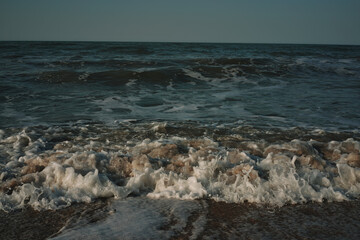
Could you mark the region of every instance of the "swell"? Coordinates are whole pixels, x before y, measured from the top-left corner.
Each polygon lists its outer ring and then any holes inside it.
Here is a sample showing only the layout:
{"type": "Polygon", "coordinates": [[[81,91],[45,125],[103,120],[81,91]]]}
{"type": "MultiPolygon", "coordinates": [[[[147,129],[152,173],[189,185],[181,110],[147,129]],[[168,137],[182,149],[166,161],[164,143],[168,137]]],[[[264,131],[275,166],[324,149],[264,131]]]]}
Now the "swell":
{"type": "MultiPolygon", "coordinates": [[[[268,62],[264,60],[243,59],[239,62],[239,59],[224,59],[219,61],[209,60],[198,60],[193,62],[193,64],[183,65],[176,67],[164,67],[163,64],[149,63],[140,65],[136,62],[127,62],[107,61],[95,64],[105,68],[106,64],[110,64],[112,69],[103,71],[93,71],[87,72],[81,71],[81,66],[80,71],[69,69],[41,72],[35,79],[41,82],[57,83],[68,82],[82,82],[86,81],[93,82],[97,81],[102,82],[123,83],[133,79],[151,83],[155,82],[162,83],[167,83],[172,80],[177,81],[187,81],[188,77],[193,77],[188,75],[184,74],[184,69],[188,69],[194,72],[202,75],[210,79],[235,79],[242,76],[249,77],[308,77],[316,75],[320,75],[335,76],[333,75],[355,77],[359,75],[359,71],[350,67],[346,67],[318,66],[305,63],[297,64],[290,64],[274,63],[272,60],[268,62]],[[223,62],[226,62],[230,65],[223,65],[223,62]],[[240,64],[240,62],[246,62],[248,64],[240,64]],[[147,67],[152,70],[144,70],[147,67]]],[[[26,74],[18,74],[19,77],[32,77],[31,73],[26,74]]],[[[66,63],[61,63],[65,66],[70,66],[66,63]]],[[[76,63],[75,65],[82,65],[82,63],[76,63]]]]}
{"type": "MultiPolygon", "coordinates": [[[[24,67],[28,68],[33,65],[38,71],[16,74],[17,77],[25,79],[34,78],[34,73],[37,81],[44,82],[54,83],[71,82],[82,82],[86,80],[90,82],[96,81],[105,82],[111,81],[116,85],[116,81],[122,83],[131,79],[136,79],[141,81],[158,82],[170,82],[171,80],[180,81],[182,80],[187,81],[189,74],[184,74],[184,69],[200,74],[209,79],[236,79],[240,77],[257,78],[300,78],[327,77],[333,78],[335,76],[342,77],[357,78],[360,74],[360,70],[357,63],[354,59],[336,60],[323,60],[315,58],[300,58],[290,59],[264,58],[250,58],[246,57],[240,58],[235,57],[223,58],[168,59],[130,60],[105,59],[93,60],[86,59],[80,55],[76,55],[67,59],[52,61],[41,61],[25,60],[24,67]]],[[[14,55],[16,61],[20,58],[16,55],[14,55]]]]}
{"type": "Polygon", "coordinates": [[[138,82],[145,84],[153,84],[168,85],[171,81],[175,81],[180,80],[181,82],[185,82],[190,78],[184,75],[182,69],[176,69],[166,68],[168,69],[150,70],[145,71],[121,70],[115,70],[92,72],[92,73],[72,71],[67,70],[53,71],[48,71],[42,72],[37,76],[35,80],[39,82],[53,83],[57,84],[62,83],[96,83],[116,86],[117,85],[124,85],[134,80],[138,80],[138,82]]]}

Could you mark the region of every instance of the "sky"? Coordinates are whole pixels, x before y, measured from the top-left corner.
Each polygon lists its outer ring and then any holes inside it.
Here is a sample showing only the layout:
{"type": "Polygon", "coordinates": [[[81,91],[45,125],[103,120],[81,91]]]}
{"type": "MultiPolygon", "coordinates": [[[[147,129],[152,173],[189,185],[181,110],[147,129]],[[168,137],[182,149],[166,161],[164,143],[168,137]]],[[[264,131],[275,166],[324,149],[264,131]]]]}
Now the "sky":
{"type": "Polygon", "coordinates": [[[119,41],[184,42],[222,42],[245,43],[271,43],[360,44],[360,0],[12,0],[11,0],[0,0],[0,40],[76,41],[119,41]]]}

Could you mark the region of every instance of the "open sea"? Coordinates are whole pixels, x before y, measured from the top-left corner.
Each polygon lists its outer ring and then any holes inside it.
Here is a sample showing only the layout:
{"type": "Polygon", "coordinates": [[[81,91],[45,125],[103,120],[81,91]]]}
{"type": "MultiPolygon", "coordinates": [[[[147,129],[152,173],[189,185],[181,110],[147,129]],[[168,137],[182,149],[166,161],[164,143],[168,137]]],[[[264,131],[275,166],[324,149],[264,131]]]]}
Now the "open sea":
{"type": "Polygon", "coordinates": [[[82,42],[0,42],[0,239],[290,239],[360,239],[360,46],[258,44],[170,43],[82,42]]]}

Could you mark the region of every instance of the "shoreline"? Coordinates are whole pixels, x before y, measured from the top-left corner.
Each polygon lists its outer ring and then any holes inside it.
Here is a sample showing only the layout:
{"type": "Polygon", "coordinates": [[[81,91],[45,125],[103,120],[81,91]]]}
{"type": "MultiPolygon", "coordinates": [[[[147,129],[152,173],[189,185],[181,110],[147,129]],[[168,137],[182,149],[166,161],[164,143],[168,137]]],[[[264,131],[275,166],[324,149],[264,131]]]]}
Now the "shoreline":
{"type": "MultiPolygon", "coordinates": [[[[360,235],[360,200],[351,201],[318,203],[310,202],[305,204],[287,205],[280,207],[267,207],[262,205],[245,203],[241,204],[233,203],[217,202],[213,200],[192,200],[201,204],[203,208],[191,212],[184,227],[179,231],[172,232],[171,239],[198,239],[221,238],[229,239],[233,238],[242,239],[273,239],[277,238],[286,239],[334,239],[338,238],[357,239],[360,235]],[[199,228],[199,220],[202,217],[206,219],[199,228]]],[[[111,203],[119,200],[98,200],[89,204],[74,204],[64,209],[36,211],[29,207],[21,210],[7,213],[0,211],[0,239],[46,239],[56,236],[62,230],[76,229],[100,223],[106,219],[111,211],[111,203]]],[[[170,218],[168,223],[162,226],[158,233],[169,231],[177,221],[170,218]]],[[[143,229],[144,233],[149,229],[143,229]]]]}

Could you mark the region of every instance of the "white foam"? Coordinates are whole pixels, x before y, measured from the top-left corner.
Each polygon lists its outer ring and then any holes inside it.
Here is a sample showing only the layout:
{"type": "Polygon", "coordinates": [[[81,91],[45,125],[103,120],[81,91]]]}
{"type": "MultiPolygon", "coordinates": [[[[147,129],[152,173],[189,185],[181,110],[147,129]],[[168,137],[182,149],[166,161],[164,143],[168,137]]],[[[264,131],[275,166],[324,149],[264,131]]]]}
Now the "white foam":
{"type": "Polygon", "coordinates": [[[194,111],[198,109],[197,105],[195,104],[182,105],[180,104],[173,104],[173,106],[171,108],[164,111],[166,113],[184,112],[190,111],[194,111]]]}
{"type": "Polygon", "coordinates": [[[136,85],[136,83],[137,79],[129,79],[128,83],[126,83],[126,86],[130,87],[134,85],[136,85]]]}
{"type": "Polygon", "coordinates": [[[78,78],[81,82],[82,81],[86,82],[88,77],[90,76],[90,73],[85,72],[85,73],[80,74],[78,78]]]}
{"type": "MultiPolygon", "coordinates": [[[[28,204],[37,209],[55,209],[70,205],[73,202],[89,202],[100,197],[125,198],[131,193],[158,199],[162,198],[193,199],[211,198],[215,200],[238,203],[244,202],[263,203],[281,206],[288,203],[301,203],[311,201],[341,201],[360,197],[359,142],[351,139],[341,142],[333,141],[322,145],[333,159],[327,160],[311,145],[320,143],[312,140],[307,142],[298,140],[277,144],[267,144],[263,141],[246,143],[248,150],[234,149],[226,149],[209,138],[190,139],[177,137],[161,138],[157,140],[144,139],[140,142],[130,141],[123,145],[97,136],[84,138],[79,135],[72,141],[65,141],[56,145],[51,149],[46,149],[47,143],[44,137],[33,138],[29,132],[24,130],[1,140],[0,151],[3,156],[10,156],[1,163],[0,208],[8,211],[28,204]],[[249,153],[250,149],[262,153],[256,156],[249,153]]],[[[166,123],[161,124],[155,123],[148,128],[156,134],[166,128],[166,123]]],[[[88,131],[86,127],[79,131],[88,131]]]]}
{"type": "Polygon", "coordinates": [[[9,195],[2,193],[0,195],[1,196],[0,205],[3,210],[9,210],[15,208],[20,208],[27,204],[36,209],[55,209],[68,206],[73,202],[91,202],[93,199],[101,197],[125,198],[128,194],[127,190],[114,184],[104,175],[100,175],[97,169],[84,175],[76,173],[74,168],[70,167],[66,167],[54,162],[53,162],[37,175],[34,177],[32,182],[21,185],[9,195]]]}
{"type": "Polygon", "coordinates": [[[202,75],[201,73],[197,72],[187,69],[182,69],[185,74],[186,75],[196,79],[206,81],[211,81],[215,79],[212,78],[208,78],[202,75]]]}

